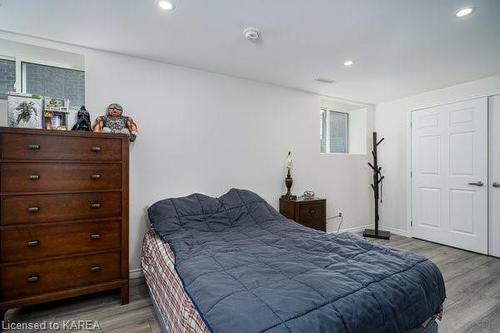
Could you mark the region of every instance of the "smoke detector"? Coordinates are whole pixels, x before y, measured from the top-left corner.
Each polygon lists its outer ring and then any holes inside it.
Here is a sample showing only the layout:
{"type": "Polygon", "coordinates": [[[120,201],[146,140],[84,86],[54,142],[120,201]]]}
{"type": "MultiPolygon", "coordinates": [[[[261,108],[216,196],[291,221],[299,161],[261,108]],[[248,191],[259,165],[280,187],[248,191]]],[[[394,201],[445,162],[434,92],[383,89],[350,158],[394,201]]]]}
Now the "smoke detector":
{"type": "Polygon", "coordinates": [[[243,33],[246,39],[252,42],[256,42],[261,39],[261,35],[260,31],[255,28],[251,27],[249,27],[244,29],[243,33]]]}

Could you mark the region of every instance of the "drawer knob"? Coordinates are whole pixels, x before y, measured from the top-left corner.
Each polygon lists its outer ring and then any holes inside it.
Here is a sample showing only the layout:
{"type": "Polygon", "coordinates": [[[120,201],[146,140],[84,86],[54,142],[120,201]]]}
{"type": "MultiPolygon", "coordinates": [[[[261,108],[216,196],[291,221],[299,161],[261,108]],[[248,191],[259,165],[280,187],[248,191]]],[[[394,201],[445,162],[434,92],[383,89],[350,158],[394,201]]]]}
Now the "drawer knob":
{"type": "Polygon", "coordinates": [[[101,238],[101,235],[96,233],[95,234],[91,234],[90,237],[91,240],[97,240],[101,238]]]}
{"type": "Polygon", "coordinates": [[[37,213],[40,209],[39,207],[35,206],[31,207],[30,208],[29,206],[28,211],[32,213],[37,213]]]}
{"type": "Polygon", "coordinates": [[[309,209],[309,213],[312,214],[313,214],[317,211],[314,209],[309,209]]]}
{"type": "Polygon", "coordinates": [[[39,180],[40,179],[40,175],[36,174],[33,174],[29,176],[29,179],[35,181],[35,180],[39,180]]]}
{"type": "Polygon", "coordinates": [[[101,175],[99,174],[92,174],[91,177],[91,179],[97,180],[101,178],[101,175]]]}
{"type": "Polygon", "coordinates": [[[28,241],[27,244],[30,247],[36,247],[40,245],[40,241],[38,240],[30,240],[32,241],[28,241]]]}
{"type": "Polygon", "coordinates": [[[32,275],[28,277],[27,280],[28,283],[35,283],[39,281],[40,277],[37,275],[32,275]]]}
{"type": "Polygon", "coordinates": [[[40,149],[40,145],[36,144],[29,144],[28,147],[28,149],[33,150],[38,150],[40,149]]]}
{"type": "Polygon", "coordinates": [[[97,209],[101,208],[101,204],[97,202],[93,203],[91,203],[90,207],[93,209],[97,209]]]}
{"type": "Polygon", "coordinates": [[[92,146],[91,149],[91,151],[95,152],[99,152],[101,151],[101,147],[99,146],[92,146]]]}
{"type": "Polygon", "coordinates": [[[93,266],[91,267],[90,268],[90,272],[95,273],[99,272],[100,270],[101,272],[101,267],[99,266],[93,266]]]}

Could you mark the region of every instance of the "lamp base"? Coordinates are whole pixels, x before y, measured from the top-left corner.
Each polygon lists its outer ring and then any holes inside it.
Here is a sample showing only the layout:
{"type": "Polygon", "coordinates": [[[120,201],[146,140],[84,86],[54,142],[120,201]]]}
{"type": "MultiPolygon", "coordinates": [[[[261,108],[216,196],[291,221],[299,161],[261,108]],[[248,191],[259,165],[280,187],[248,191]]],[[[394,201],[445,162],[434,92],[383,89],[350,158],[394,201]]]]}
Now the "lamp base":
{"type": "Polygon", "coordinates": [[[297,196],[295,195],[282,195],[281,197],[282,199],[293,200],[297,200],[297,196]]]}
{"type": "Polygon", "coordinates": [[[378,233],[376,233],[374,229],[365,229],[364,233],[363,231],[363,236],[372,238],[389,240],[390,238],[390,232],[386,231],[378,230],[378,233]]]}

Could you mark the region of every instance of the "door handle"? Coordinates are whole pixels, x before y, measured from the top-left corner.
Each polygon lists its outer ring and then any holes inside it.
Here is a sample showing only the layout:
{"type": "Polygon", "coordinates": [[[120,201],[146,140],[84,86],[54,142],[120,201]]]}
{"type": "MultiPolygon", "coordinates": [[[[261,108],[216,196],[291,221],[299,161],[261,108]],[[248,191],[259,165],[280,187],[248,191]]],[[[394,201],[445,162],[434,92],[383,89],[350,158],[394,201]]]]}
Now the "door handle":
{"type": "Polygon", "coordinates": [[[481,181],[476,181],[478,182],[472,182],[468,183],[469,185],[478,186],[480,187],[484,185],[485,184],[481,181]]]}
{"type": "Polygon", "coordinates": [[[493,182],[492,186],[496,188],[499,188],[500,186],[500,182],[493,182]]]}

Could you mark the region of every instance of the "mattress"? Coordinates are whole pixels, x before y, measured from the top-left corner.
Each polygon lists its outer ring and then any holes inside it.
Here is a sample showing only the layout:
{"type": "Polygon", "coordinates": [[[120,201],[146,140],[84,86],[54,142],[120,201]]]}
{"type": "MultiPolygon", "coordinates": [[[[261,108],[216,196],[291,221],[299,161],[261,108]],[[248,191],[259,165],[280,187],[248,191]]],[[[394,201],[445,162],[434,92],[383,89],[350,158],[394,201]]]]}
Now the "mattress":
{"type": "MultiPolygon", "coordinates": [[[[169,258],[169,267],[165,275],[175,280],[174,287],[168,286],[168,302],[173,302],[174,311],[159,309],[174,330],[181,331],[186,330],[185,314],[178,314],[177,304],[188,305],[188,317],[212,332],[334,332],[404,332],[418,326],[429,318],[439,313],[445,297],[444,283],[440,272],[432,262],[414,253],[389,248],[368,242],[355,234],[329,235],[303,227],[283,217],[257,195],[249,191],[234,189],[218,199],[197,194],[182,198],[159,201],[149,209],[149,216],[156,234],[161,238],[158,245],[169,258]],[[176,289],[184,288],[184,298],[176,289]]],[[[163,289],[170,278],[165,278],[161,283],[155,282],[157,289],[163,289]]],[[[159,304],[161,293],[154,296],[159,304]]],[[[157,279],[153,270],[149,274],[157,279]]]]}
{"type": "Polygon", "coordinates": [[[142,250],[142,267],[145,279],[148,286],[159,321],[164,332],[175,333],[208,333],[209,331],[203,320],[183,288],[182,283],[174,267],[175,257],[169,245],[161,240],[153,231],[148,231],[144,238],[142,250]]]}

